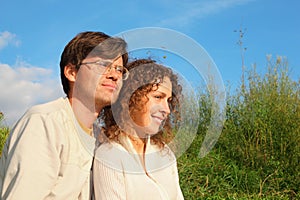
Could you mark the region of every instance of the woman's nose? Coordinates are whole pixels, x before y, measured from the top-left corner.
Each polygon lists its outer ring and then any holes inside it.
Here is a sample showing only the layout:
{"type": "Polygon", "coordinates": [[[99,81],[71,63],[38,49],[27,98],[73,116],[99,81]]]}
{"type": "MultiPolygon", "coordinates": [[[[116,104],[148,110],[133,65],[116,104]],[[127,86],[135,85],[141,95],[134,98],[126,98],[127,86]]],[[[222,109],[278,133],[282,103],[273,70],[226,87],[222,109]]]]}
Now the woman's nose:
{"type": "Polygon", "coordinates": [[[169,103],[166,99],[166,101],[163,101],[162,104],[162,111],[166,113],[167,115],[170,114],[170,110],[169,103]]]}

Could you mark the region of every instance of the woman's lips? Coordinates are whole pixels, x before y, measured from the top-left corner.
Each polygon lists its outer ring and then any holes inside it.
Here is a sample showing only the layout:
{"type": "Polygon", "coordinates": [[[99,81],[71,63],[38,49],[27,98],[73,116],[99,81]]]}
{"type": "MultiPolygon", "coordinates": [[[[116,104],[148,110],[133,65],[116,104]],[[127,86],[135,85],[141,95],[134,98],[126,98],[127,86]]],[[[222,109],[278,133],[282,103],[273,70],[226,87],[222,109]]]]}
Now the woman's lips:
{"type": "Polygon", "coordinates": [[[161,124],[164,119],[163,117],[153,116],[151,117],[159,124],[161,124]]]}

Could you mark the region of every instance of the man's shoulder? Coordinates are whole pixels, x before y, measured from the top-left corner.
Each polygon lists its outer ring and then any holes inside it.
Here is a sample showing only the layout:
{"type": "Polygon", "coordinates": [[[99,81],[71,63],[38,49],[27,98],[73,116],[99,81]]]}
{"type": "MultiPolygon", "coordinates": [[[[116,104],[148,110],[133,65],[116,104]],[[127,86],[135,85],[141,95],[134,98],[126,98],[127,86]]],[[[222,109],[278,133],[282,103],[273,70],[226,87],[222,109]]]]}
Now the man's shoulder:
{"type": "Polygon", "coordinates": [[[68,103],[66,98],[62,98],[63,97],[47,102],[32,106],[27,112],[30,113],[36,113],[36,112],[40,113],[44,113],[51,112],[59,110],[66,108],[67,104],[68,103]]]}
{"type": "Polygon", "coordinates": [[[26,121],[30,119],[41,120],[48,120],[51,118],[55,119],[64,116],[68,116],[72,113],[72,109],[67,98],[59,98],[45,103],[36,105],[28,109],[25,113],[20,120],[22,121],[26,121]]]}

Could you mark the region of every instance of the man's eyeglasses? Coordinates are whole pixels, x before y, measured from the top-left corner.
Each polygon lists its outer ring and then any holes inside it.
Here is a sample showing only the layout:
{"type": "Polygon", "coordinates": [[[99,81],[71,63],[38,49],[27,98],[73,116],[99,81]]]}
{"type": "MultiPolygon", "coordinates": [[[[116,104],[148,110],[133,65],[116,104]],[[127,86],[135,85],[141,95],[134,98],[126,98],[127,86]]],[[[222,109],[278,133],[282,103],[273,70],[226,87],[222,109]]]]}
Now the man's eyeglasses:
{"type": "Polygon", "coordinates": [[[113,62],[109,61],[105,61],[101,60],[100,61],[90,62],[84,62],[79,65],[85,65],[90,69],[91,69],[96,73],[100,75],[103,75],[111,72],[112,69],[114,69],[117,74],[121,77],[122,75],[122,79],[125,80],[127,79],[129,75],[129,71],[123,66],[118,66],[120,65],[114,66],[113,67],[113,62]],[[98,67],[92,67],[88,65],[93,65],[98,67]]]}

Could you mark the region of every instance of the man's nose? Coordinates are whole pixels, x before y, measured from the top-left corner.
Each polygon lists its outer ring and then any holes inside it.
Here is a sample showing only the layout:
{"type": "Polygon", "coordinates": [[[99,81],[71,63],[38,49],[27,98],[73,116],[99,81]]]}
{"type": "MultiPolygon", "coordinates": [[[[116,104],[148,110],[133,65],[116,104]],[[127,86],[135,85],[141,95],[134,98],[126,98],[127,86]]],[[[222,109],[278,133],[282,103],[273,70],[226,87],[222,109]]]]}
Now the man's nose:
{"type": "Polygon", "coordinates": [[[119,74],[116,68],[117,67],[112,66],[108,69],[107,73],[107,77],[113,79],[113,80],[117,80],[123,77],[122,76],[122,75],[119,74]]]}

